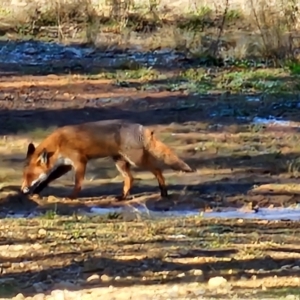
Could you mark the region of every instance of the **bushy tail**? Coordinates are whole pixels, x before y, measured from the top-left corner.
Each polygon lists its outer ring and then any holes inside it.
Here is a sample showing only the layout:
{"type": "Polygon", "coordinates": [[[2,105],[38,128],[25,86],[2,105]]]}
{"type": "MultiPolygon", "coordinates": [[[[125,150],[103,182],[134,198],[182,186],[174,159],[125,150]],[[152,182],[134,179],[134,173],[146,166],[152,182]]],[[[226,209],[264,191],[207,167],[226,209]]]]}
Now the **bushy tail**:
{"type": "Polygon", "coordinates": [[[153,131],[147,128],[144,128],[144,146],[146,150],[150,153],[157,159],[163,161],[163,162],[174,170],[182,171],[187,172],[195,172],[195,169],[193,169],[176,155],[169,147],[155,137],[153,131]]]}

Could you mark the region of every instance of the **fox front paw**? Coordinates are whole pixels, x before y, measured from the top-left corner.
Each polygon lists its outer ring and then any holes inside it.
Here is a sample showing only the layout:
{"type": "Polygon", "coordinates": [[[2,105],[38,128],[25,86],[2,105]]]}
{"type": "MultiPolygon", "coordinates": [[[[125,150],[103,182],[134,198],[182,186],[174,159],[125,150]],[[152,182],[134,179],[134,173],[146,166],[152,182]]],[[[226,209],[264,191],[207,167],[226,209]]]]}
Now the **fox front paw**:
{"type": "Polygon", "coordinates": [[[127,200],[127,196],[129,195],[125,195],[123,194],[115,197],[117,201],[122,201],[127,200]]]}

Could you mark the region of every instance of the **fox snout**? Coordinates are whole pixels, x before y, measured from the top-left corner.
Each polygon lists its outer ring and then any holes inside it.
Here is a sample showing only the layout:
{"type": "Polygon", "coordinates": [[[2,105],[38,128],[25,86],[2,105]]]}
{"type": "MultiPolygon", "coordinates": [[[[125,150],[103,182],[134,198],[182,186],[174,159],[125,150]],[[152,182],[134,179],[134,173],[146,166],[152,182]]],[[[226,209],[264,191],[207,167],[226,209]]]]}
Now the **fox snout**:
{"type": "Polygon", "coordinates": [[[21,189],[20,189],[23,194],[29,194],[30,192],[30,188],[26,182],[24,181],[21,186],[21,189]]]}
{"type": "Polygon", "coordinates": [[[39,177],[33,180],[32,178],[28,180],[29,179],[25,179],[22,184],[21,187],[21,192],[24,194],[28,194],[32,192],[37,186],[47,178],[47,175],[43,173],[39,175],[39,177]]]}
{"type": "Polygon", "coordinates": [[[21,188],[21,192],[24,194],[29,194],[30,193],[30,189],[26,186],[27,187],[21,188]]]}

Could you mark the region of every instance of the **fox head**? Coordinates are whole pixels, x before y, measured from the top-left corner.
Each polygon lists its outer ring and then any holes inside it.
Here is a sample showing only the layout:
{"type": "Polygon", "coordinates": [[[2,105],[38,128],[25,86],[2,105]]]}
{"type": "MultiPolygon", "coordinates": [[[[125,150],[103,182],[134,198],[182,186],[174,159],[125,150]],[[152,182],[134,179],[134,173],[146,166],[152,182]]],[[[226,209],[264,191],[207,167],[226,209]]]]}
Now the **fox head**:
{"type": "Polygon", "coordinates": [[[49,154],[45,148],[38,152],[35,147],[31,142],[28,147],[26,158],[26,163],[24,167],[23,174],[23,180],[21,190],[24,194],[28,194],[28,193],[42,182],[46,180],[48,176],[49,166],[49,154]]]}

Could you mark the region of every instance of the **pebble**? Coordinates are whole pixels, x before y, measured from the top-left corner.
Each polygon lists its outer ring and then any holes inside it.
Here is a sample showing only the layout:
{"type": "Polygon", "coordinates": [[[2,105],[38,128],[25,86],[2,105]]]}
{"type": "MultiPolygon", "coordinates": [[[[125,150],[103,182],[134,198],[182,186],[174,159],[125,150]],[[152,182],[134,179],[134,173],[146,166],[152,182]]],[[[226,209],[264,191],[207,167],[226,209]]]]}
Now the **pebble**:
{"type": "Polygon", "coordinates": [[[33,298],[33,300],[44,300],[45,296],[44,294],[40,293],[38,294],[36,294],[33,298]]]}
{"type": "Polygon", "coordinates": [[[195,275],[195,281],[200,282],[204,281],[204,275],[202,270],[200,269],[194,269],[190,271],[190,275],[191,273],[194,277],[195,275]]]}
{"type": "Polygon", "coordinates": [[[195,276],[203,275],[203,271],[199,269],[195,269],[194,268],[193,273],[195,276]]]}
{"type": "Polygon", "coordinates": [[[21,300],[25,299],[24,295],[21,293],[18,294],[14,297],[11,299],[16,300],[21,300]]]}
{"type": "Polygon", "coordinates": [[[47,232],[45,229],[41,228],[38,230],[38,235],[40,236],[44,236],[48,233],[47,232]]]}
{"type": "Polygon", "coordinates": [[[110,281],[112,278],[109,276],[105,274],[104,273],[101,277],[101,281],[106,282],[110,281]]]}
{"type": "Polygon", "coordinates": [[[98,274],[94,274],[90,276],[89,276],[86,281],[89,283],[95,283],[100,281],[100,276],[98,274]]]}
{"type": "Polygon", "coordinates": [[[227,284],[227,280],[225,278],[221,276],[216,276],[218,277],[213,277],[209,279],[208,284],[209,288],[212,289],[223,287],[227,284]]]}
{"type": "Polygon", "coordinates": [[[55,299],[56,300],[65,300],[65,298],[64,291],[60,290],[53,290],[51,293],[52,298],[53,296],[53,300],[55,299]]]}

